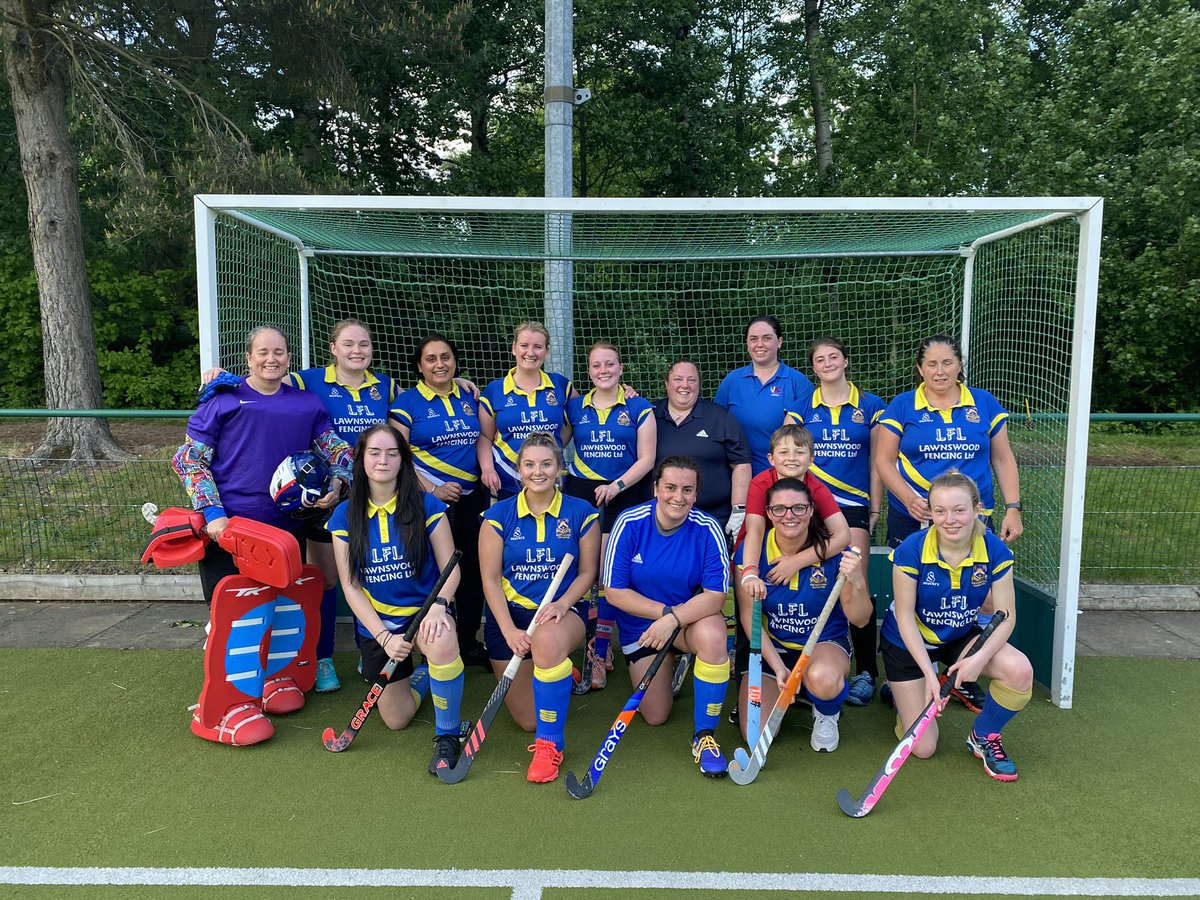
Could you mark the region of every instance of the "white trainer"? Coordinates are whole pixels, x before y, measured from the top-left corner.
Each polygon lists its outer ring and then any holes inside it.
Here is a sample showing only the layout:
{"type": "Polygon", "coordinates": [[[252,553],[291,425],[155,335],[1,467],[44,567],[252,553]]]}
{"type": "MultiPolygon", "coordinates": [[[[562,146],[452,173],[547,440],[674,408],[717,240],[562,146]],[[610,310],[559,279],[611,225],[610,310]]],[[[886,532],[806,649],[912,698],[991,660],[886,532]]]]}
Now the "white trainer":
{"type": "Polygon", "coordinates": [[[818,752],[833,752],[838,746],[840,738],[838,724],[840,712],[830,716],[823,715],[813,708],[813,729],[810,743],[813,749],[818,752]]]}

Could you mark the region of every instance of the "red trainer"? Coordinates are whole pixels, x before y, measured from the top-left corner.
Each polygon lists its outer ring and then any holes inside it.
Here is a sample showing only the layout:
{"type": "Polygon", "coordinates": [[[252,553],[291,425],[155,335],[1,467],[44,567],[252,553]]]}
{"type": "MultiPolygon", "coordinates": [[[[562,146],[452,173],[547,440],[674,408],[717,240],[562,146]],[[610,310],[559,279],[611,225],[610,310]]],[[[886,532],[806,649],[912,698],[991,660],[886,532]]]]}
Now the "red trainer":
{"type": "Polygon", "coordinates": [[[277,677],[266,681],[263,687],[263,710],[273,715],[280,715],[294,712],[302,708],[305,704],[305,696],[291,677],[277,677]]]}
{"type": "Polygon", "coordinates": [[[534,753],[533,758],[527,773],[527,780],[536,783],[545,783],[552,782],[557,779],[559,772],[559,767],[563,759],[563,753],[559,751],[553,742],[545,739],[536,739],[534,744],[526,748],[534,753]]]}
{"type": "Polygon", "coordinates": [[[228,709],[215,727],[207,728],[201,722],[198,714],[194,714],[191,724],[191,730],[197,736],[210,741],[228,744],[232,746],[248,746],[263,742],[273,736],[274,728],[270,721],[263,715],[262,710],[257,703],[246,703],[232,706],[228,709]]]}

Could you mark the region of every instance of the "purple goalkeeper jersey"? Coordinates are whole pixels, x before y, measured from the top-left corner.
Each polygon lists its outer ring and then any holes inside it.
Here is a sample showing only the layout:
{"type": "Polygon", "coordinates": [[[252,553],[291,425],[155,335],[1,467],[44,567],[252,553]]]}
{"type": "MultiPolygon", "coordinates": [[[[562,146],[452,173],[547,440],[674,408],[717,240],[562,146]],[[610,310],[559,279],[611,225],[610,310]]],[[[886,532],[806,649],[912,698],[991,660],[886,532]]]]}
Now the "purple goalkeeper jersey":
{"type": "Polygon", "coordinates": [[[290,454],[310,450],[316,438],[334,427],[319,397],[285,384],[273,395],[262,395],[244,383],[234,389],[220,392],[195,410],[188,422],[187,436],[211,447],[214,453],[210,468],[219,493],[222,506],[229,516],[240,515],[294,532],[300,522],[277,509],[269,493],[270,480],[280,462],[290,454]]]}

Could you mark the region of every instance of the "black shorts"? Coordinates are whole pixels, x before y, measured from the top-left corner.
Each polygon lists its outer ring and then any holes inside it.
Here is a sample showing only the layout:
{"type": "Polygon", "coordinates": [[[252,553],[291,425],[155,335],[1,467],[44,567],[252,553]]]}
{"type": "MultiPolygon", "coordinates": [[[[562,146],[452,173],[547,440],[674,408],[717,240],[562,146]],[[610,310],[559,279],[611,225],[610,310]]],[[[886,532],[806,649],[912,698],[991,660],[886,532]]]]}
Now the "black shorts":
{"type": "Polygon", "coordinates": [[[865,530],[869,530],[869,517],[870,513],[868,507],[864,506],[840,506],[840,510],[846,518],[848,525],[851,529],[858,528],[865,530]]]}
{"type": "Polygon", "coordinates": [[[302,542],[307,540],[321,543],[332,544],[333,535],[325,527],[325,523],[329,521],[327,517],[319,518],[303,520],[300,527],[295,533],[298,540],[302,542]]]}
{"type": "MultiPolygon", "coordinates": [[[[896,645],[884,638],[880,643],[887,679],[892,682],[902,682],[922,679],[924,675],[914,659],[903,644],[896,645]]],[[[969,645],[983,630],[977,625],[973,625],[965,635],[933,649],[927,649],[929,658],[935,665],[940,662],[948,666],[957,661],[969,645]]]]}
{"type": "MultiPolygon", "coordinates": [[[[639,647],[631,652],[624,653],[624,657],[627,667],[632,665],[642,659],[655,656],[659,651],[653,649],[648,647],[639,647]]],[[[678,655],[683,652],[674,647],[671,652],[678,655]]]]}
{"type": "MultiPolygon", "coordinates": [[[[362,638],[360,646],[363,660],[362,676],[369,682],[373,684],[379,680],[379,675],[390,658],[374,638],[362,638]]],[[[411,653],[405,660],[397,664],[397,668],[391,677],[390,682],[397,682],[411,676],[414,670],[413,654],[411,653]]],[[[393,642],[400,639],[401,635],[397,634],[390,640],[393,642]]]]}
{"type": "MultiPolygon", "coordinates": [[[[800,656],[802,651],[790,648],[776,648],[782,661],[789,671],[794,667],[800,656]]],[[[745,648],[738,647],[737,656],[736,672],[743,674],[747,673],[749,668],[749,643],[747,639],[745,648]]],[[[842,649],[849,659],[851,653],[850,640],[848,635],[840,639],[818,641],[818,645],[828,643],[834,644],[842,649]]],[[[774,677],[775,674],[764,658],[762,668],[765,677],[774,677]]]]}
{"type": "MultiPolygon", "coordinates": [[[[488,607],[484,617],[484,642],[489,659],[505,662],[512,659],[513,654],[499,626],[488,607]]],[[[536,611],[520,607],[508,606],[509,613],[515,626],[522,629],[527,629],[536,611]]],[[[583,623],[586,633],[590,604],[582,598],[572,606],[570,612],[579,617],[583,623]]],[[[522,659],[530,659],[532,654],[526,654],[522,659]]]]}
{"type": "MultiPolygon", "coordinates": [[[[601,534],[609,534],[616,519],[620,513],[641,503],[648,499],[644,491],[646,479],[642,480],[619,493],[610,503],[599,507],[601,528],[601,534]]],[[[573,475],[567,475],[563,489],[565,494],[581,499],[596,507],[595,490],[599,486],[612,483],[608,481],[596,481],[573,475]]]]}

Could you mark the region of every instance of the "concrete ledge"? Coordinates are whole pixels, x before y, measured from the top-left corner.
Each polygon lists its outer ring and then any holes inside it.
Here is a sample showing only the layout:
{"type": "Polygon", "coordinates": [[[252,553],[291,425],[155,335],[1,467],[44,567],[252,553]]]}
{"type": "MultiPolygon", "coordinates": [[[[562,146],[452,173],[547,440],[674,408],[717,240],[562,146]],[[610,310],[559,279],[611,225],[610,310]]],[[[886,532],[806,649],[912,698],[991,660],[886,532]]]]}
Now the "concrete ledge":
{"type": "Polygon", "coordinates": [[[1174,585],[1081,584],[1078,608],[1082,610],[1162,611],[1200,611],[1200,589],[1194,586],[1174,585]]]}
{"type": "Polygon", "coordinates": [[[0,601],[118,601],[141,602],[189,602],[204,603],[198,575],[0,575],[0,601]]]}

